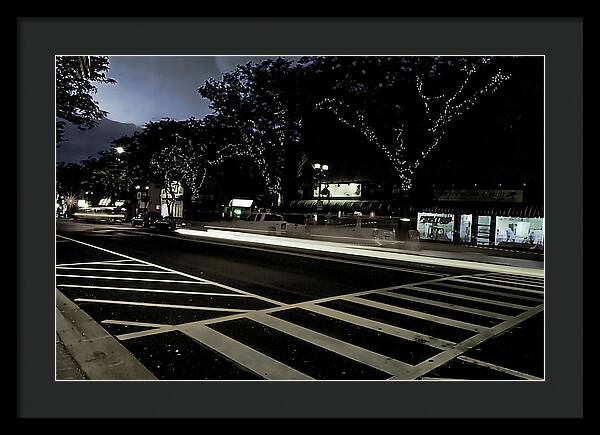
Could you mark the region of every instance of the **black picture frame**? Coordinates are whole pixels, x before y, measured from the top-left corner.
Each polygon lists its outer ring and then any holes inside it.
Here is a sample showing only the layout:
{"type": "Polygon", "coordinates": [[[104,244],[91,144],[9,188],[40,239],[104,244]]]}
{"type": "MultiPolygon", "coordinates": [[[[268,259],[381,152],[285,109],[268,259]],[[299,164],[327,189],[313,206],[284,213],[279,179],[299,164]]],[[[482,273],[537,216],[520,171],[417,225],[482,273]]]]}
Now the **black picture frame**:
{"type": "Polygon", "coordinates": [[[18,18],[17,23],[18,40],[17,175],[18,282],[17,413],[20,417],[578,417],[583,415],[583,238],[581,232],[583,225],[583,27],[581,18],[528,19],[454,18],[441,19],[389,18],[196,18],[18,18]],[[545,87],[546,337],[546,381],[533,383],[445,382],[247,382],[54,382],[54,153],[54,55],[85,54],[223,54],[293,55],[312,54],[399,54],[546,55],[545,87]]]}

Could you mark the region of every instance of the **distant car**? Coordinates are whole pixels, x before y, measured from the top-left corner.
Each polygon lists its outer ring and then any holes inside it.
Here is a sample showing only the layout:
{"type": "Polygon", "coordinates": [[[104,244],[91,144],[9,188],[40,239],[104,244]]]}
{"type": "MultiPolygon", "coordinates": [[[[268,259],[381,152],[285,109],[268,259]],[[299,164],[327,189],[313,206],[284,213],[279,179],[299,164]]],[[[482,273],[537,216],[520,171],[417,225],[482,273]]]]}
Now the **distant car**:
{"type": "Polygon", "coordinates": [[[161,214],[156,212],[143,212],[136,214],[132,219],[131,223],[134,227],[139,225],[140,226],[146,228],[152,227],[156,221],[162,218],[161,214]]]}
{"type": "Polygon", "coordinates": [[[157,230],[168,231],[174,231],[176,228],[176,221],[172,218],[165,216],[166,217],[162,217],[154,222],[154,226],[157,230]]]}

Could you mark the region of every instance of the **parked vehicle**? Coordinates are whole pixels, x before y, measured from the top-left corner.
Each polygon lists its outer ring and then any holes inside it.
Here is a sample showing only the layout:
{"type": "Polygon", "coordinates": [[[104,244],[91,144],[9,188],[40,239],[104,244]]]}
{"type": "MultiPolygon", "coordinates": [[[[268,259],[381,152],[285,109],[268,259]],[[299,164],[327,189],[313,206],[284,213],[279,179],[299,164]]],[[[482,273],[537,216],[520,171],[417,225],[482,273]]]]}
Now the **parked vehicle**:
{"type": "Polygon", "coordinates": [[[250,230],[255,230],[261,232],[274,231],[278,234],[284,233],[286,230],[287,224],[282,215],[271,213],[254,213],[250,215],[240,223],[242,228],[250,230]]]}
{"type": "Polygon", "coordinates": [[[176,223],[175,219],[168,216],[164,216],[166,217],[162,217],[154,222],[154,226],[157,230],[166,231],[174,231],[176,228],[176,223]]]}
{"type": "Polygon", "coordinates": [[[139,225],[144,228],[148,228],[153,226],[158,219],[159,221],[162,217],[161,214],[157,212],[153,212],[143,211],[134,216],[131,223],[134,227],[139,225]]]}

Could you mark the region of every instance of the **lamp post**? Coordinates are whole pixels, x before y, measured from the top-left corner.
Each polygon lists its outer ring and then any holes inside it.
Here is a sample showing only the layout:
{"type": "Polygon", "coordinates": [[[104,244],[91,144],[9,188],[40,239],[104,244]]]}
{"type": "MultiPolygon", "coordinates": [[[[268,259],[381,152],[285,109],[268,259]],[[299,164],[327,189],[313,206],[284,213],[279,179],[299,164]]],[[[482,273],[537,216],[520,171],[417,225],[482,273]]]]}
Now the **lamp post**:
{"type": "MultiPolygon", "coordinates": [[[[132,188],[133,181],[129,178],[126,165],[124,165],[121,157],[126,153],[126,149],[122,146],[117,146],[113,148],[117,155],[115,168],[118,173],[115,187],[114,195],[119,195],[115,200],[121,200],[126,197],[127,207],[127,215],[130,216],[136,213],[138,208],[136,203],[137,197],[134,199],[132,195],[132,188]]],[[[136,197],[137,195],[137,185],[136,187],[136,197]]],[[[129,220],[129,216],[125,219],[129,220]]]]}
{"type": "Polygon", "coordinates": [[[315,171],[315,177],[317,181],[318,185],[318,194],[317,207],[317,211],[319,211],[319,207],[322,207],[321,200],[321,182],[325,176],[329,169],[329,166],[326,164],[314,163],[313,167],[315,171]]]}

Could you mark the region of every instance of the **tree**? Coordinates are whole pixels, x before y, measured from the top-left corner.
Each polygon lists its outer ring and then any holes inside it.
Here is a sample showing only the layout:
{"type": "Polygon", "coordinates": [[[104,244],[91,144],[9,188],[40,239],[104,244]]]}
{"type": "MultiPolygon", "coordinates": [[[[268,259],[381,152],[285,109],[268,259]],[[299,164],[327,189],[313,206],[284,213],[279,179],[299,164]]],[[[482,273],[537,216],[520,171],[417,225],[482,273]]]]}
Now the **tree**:
{"type": "Polygon", "coordinates": [[[86,175],[83,165],[76,163],[65,163],[61,162],[57,164],[56,171],[56,190],[57,194],[62,195],[76,196],[80,194],[82,184],[85,179],[86,175]]]}
{"type": "Polygon", "coordinates": [[[56,168],[56,193],[63,198],[67,208],[67,213],[70,214],[75,206],[82,193],[82,187],[87,175],[85,168],[82,164],[74,163],[67,163],[67,164],[60,162],[56,168]]]}
{"type": "Polygon", "coordinates": [[[131,194],[134,182],[130,175],[128,168],[123,156],[119,154],[113,148],[107,151],[102,151],[98,153],[99,157],[86,162],[88,166],[88,177],[87,184],[90,191],[93,191],[98,198],[107,197],[125,199],[131,194]]]}
{"type": "Polygon", "coordinates": [[[415,172],[426,158],[443,140],[456,119],[472,108],[482,96],[493,93],[511,76],[500,67],[496,68],[491,58],[449,58],[429,57],[367,58],[330,58],[304,59],[302,63],[304,68],[313,74],[321,72],[329,81],[330,94],[316,103],[315,107],[332,113],[344,124],[354,129],[368,142],[381,151],[389,161],[398,177],[403,191],[408,192],[412,187],[415,172]]]}
{"type": "Polygon", "coordinates": [[[269,59],[256,64],[241,65],[231,72],[224,74],[222,80],[218,81],[211,78],[198,90],[200,95],[212,101],[210,106],[214,113],[214,121],[221,125],[222,140],[226,147],[230,147],[235,150],[234,155],[251,157],[263,181],[268,194],[272,197],[282,192],[282,181],[289,161],[285,158],[299,146],[300,132],[302,121],[298,111],[296,76],[290,61],[279,58],[275,60],[269,59]]]}
{"type": "Polygon", "coordinates": [[[98,121],[106,116],[107,112],[100,109],[98,102],[93,99],[93,94],[97,93],[97,88],[92,84],[95,82],[113,84],[117,82],[113,79],[106,76],[109,69],[109,59],[105,56],[56,56],[56,120],[57,143],[64,141],[64,129],[65,121],[71,122],[82,130],[94,127],[98,121]]]}
{"type": "Polygon", "coordinates": [[[165,189],[168,211],[172,215],[175,198],[179,184],[191,193],[192,198],[197,197],[206,179],[209,168],[217,166],[233,156],[239,155],[237,144],[225,144],[218,139],[221,128],[215,117],[208,116],[202,120],[192,118],[182,121],[164,119],[158,122],[147,123],[142,133],[138,134],[135,141],[136,146],[132,148],[131,160],[136,162],[134,168],[138,176],[144,176],[160,185],[165,189]],[[143,172],[146,167],[150,169],[149,174],[143,172]],[[149,162],[147,167],[144,162],[149,162]]]}

